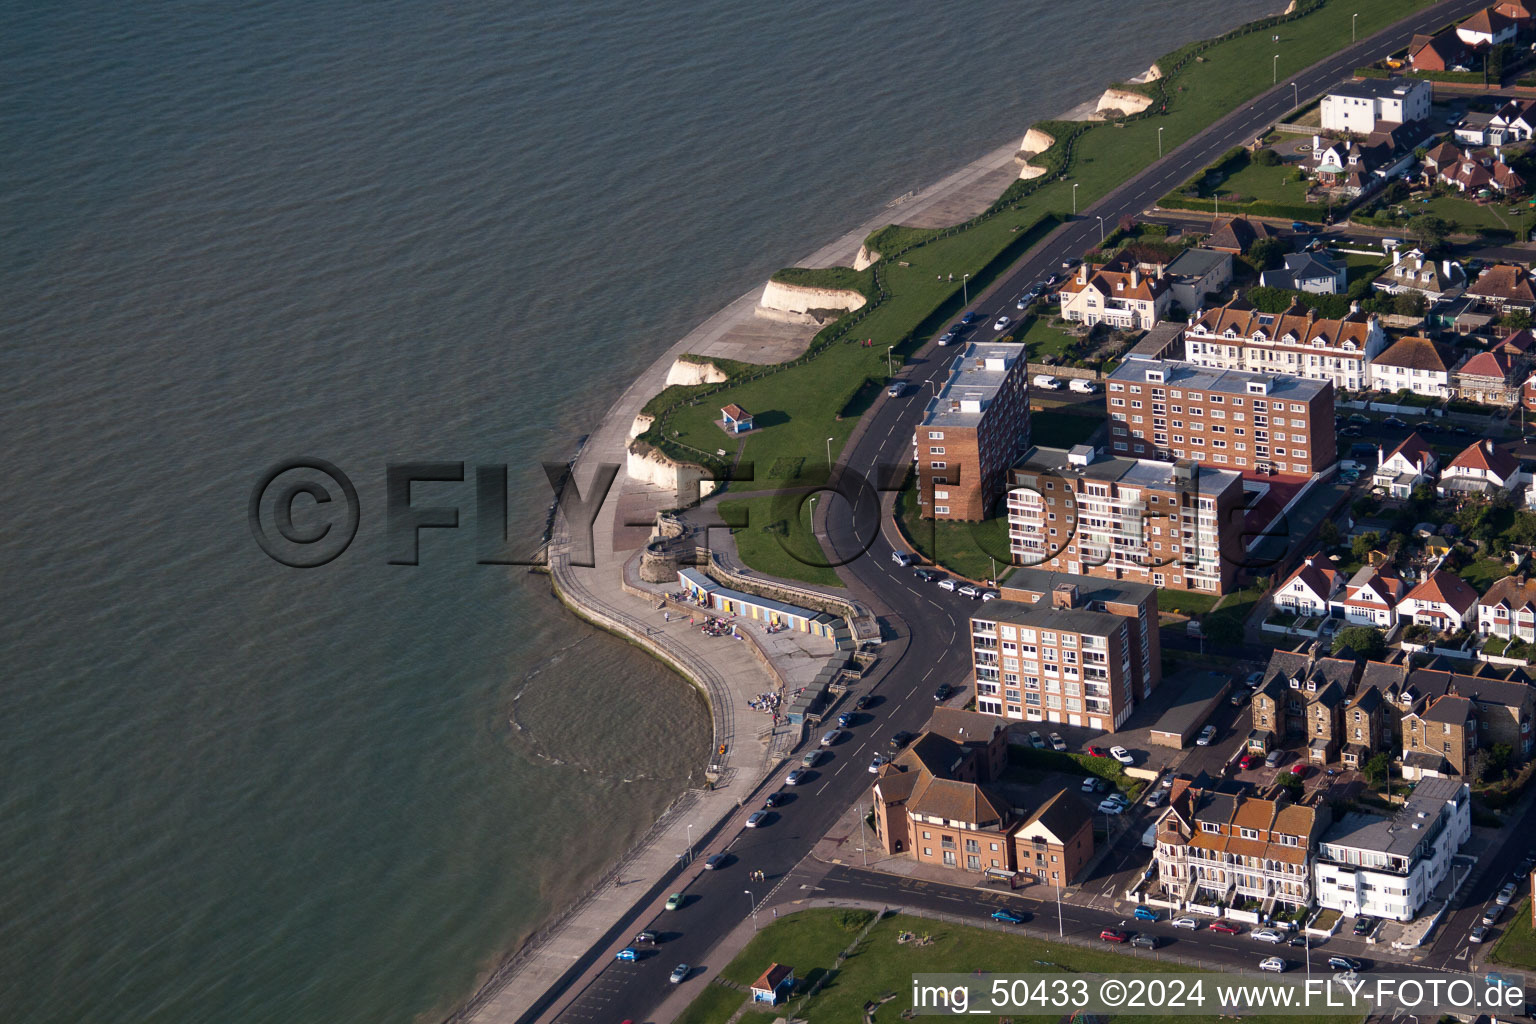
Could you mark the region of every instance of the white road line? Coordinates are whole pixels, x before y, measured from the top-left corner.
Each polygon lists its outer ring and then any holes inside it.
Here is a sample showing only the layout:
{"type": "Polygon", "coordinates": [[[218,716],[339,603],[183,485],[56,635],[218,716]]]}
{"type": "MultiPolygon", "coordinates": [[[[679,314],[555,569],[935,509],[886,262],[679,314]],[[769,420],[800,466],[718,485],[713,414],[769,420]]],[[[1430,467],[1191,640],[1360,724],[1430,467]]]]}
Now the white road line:
{"type": "Polygon", "coordinates": [[[837,769],[833,773],[833,775],[839,774],[842,769],[849,763],[845,761],[840,763],[837,769]]]}
{"type": "Polygon", "coordinates": [[[875,726],[871,731],[869,735],[872,740],[880,731],[884,723],[880,723],[875,726]]]}
{"type": "Polygon", "coordinates": [[[914,695],[916,691],[916,687],[915,686],[908,692],[907,697],[910,698],[914,695]]]}
{"type": "Polygon", "coordinates": [[[816,790],[816,795],[820,795],[831,782],[830,776],[827,781],[823,785],[823,786],[816,790]]]}
{"type": "Polygon", "coordinates": [[[932,673],[936,667],[936,665],[930,667],[927,673],[922,677],[921,682],[925,682],[932,673]]]}

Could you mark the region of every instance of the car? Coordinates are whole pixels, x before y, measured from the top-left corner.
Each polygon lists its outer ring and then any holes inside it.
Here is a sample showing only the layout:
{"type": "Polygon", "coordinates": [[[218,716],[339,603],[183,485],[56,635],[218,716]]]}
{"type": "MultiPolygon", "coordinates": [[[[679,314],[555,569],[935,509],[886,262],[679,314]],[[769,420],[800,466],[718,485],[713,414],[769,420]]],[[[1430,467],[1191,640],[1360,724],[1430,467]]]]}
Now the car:
{"type": "Polygon", "coordinates": [[[930,582],[937,578],[937,574],[927,569],[921,568],[916,568],[913,575],[921,582],[930,582]]]}
{"type": "Polygon", "coordinates": [[[1239,767],[1243,770],[1248,770],[1252,768],[1257,759],[1255,754],[1244,754],[1239,761],[1239,767]]]}
{"type": "Polygon", "coordinates": [[[1311,947],[1311,941],[1309,936],[1303,935],[1296,935],[1288,939],[1286,943],[1288,947],[1307,949],[1311,947]]]}
{"type": "Polygon", "coordinates": [[[1207,725],[1202,730],[1196,740],[1196,745],[1202,747],[1209,746],[1217,733],[1217,728],[1213,725],[1207,725]]]}
{"type": "Polygon", "coordinates": [[[1285,936],[1276,930],[1266,928],[1257,930],[1253,932],[1251,937],[1256,941],[1274,944],[1278,944],[1284,941],[1285,936]]]}
{"type": "Polygon", "coordinates": [[[1263,671],[1256,671],[1249,674],[1245,681],[1245,685],[1252,689],[1257,689],[1263,681],[1264,675],[1263,671]]]}
{"type": "Polygon", "coordinates": [[[1496,923],[1501,913],[1502,908],[1496,904],[1491,904],[1486,907],[1481,919],[1484,925],[1491,926],[1496,923]]]}
{"type": "Polygon", "coordinates": [[[1304,232],[1309,230],[1308,225],[1302,222],[1297,221],[1292,223],[1291,228],[1293,231],[1300,232],[1304,232]]]}
{"type": "Polygon", "coordinates": [[[970,311],[961,316],[960,323],[963,326],[969,326],[974,324],[980,319],[980,315],[974,311],[970,311]]]}
{"type": "Polygon", "coordinates": [[[1260,961],[1259,966],[1259,970],[1276,973],[1283,973],[1287,970],[1287,965],[1286,961],[1278,957],[1269,957],[1260,961]]]}
{"type": "Polygon", "coordinates": [[[959,586],[956,592],[960,595],[972,599],[977,599],[981,597],[981,588],[971,584],[967,584],[959,586]]]}
{"type": "Polygon", "coordinates": [[[1508,882],[1499,890],[1494,900],[1498,906],[1508,906],[1512,901],[1518,889],[1516,882],[1508,882]]]}
{"type": "Polygon", "coordinates": [[[1172,927],[1180,929],[1194,931],[1200,929],[1200,923],[1199,919],[1189,916],[1182,916],[1173,919],[1169,922],[1172,927]]]}
{"type": "Polygon", "coordinates": [[[906,552],[900,551],[893,551],[891,555],[891,561],[899,567],[911,567],[913,560],[912,555],[906,552]]]}
{"type": "Polygon", "coordinates": [[[1348,426],[1339,431],[1340,436],[1349,437],[1361,437],[1363,433],[1362,428],[1358,426],[1348,426]]]}
{"type": "Polygon", "coordinates": [[[665,904],[665,910],[674,911],[680,908],[684,901],[684,895],[681,893],[673,893],[668,898],[665,904]]]}
{"type": "Polygon", "coordinates": [[[1145,933],[1141,933],[1134,936],[1131,940],[1130,945],[1137,948],[1154,949],[1158,948],[1160,942],[1157,936],[1145,933]]]}
{"type": "Polygon", "coordinates": [[[1141,905],[1137,905],[1133,912],[1133,917],[1138,920],[1151,922],[1155,922],[1159,920],[1159,914],[1155,909],[1141,905]]]}
{"type": "Polygon", "coordinates": [[[1036,730],[1031,730],[1028,735],[1028,742],[1030,746],[1036,749],[1044,749],[1046,744],[1040,733],[1036,730]]]}
{"type": "Polygon", "coordinates": [[[824,733],[820,740],[820,745],[826,747],[834,745],[843,739],[845,733],[843,729],[839,728],[834,728],[824,733]]]}
{"type": "Polygon", "coordinates": [[[1119,943],[1124,943],[1128,942],[1130,937],[1129,933],[1123,930],[1111,928],[1107,928],[1102,930],[1099,937],[1104,941],[1119,943]]]}
{"type": "Polygon", "coordinates": [[[887,758],[883,754],[875,753],[872,758],[871,762],[868,769],[869,773],[874,774],[878,774],[880,768],[887,762],[887,758]]]}
{"type": "Polygon", "coordinates": [[[685,980],[691,972],[691,967],[686,964],[679,964],[673,970],[669,976],[669,982],[673,984],[678,984],[685,980]]]}
{"type": "Polygon", "coordinates": [[[1361,962],[1346,956],[1336,955],[1328,958],[1327,965],[1333,971],[1352,971],[1357,972],[1363,969],[1361,962]]]}
{"type": "Polygon", "coordinates": [[[767,795],[764,800],[764,808],[770,809],[778,807],[782,804],[786,796],[782,792],[776,791],[767,795]]]}
{"type": "Polygon", "coordinates": [[[1390,416],[1383,420],[1383,425],[1395,428],[1406,428],[1409,424],[1400,418],[1395,416],[1390,416]]]}
{"type": "Polygon", "coordinates": [[[844,712],[839,715],[837,721],[837,726],[841,729],[846,729],[850,727],[853,720],[853,716],[851,712],[844,712]]]}
{"type": "Polygon", "coordinates": [[[1307,766],[1303,763],[1298,762],[1292,765],[1289,771],[1289,775],[1297,777],[1305,777],[1307,770],[1307,766]]]}
{"type": "Polygon", "coordinates": [[[995,911],[991,915],[992,919],[998,921],[1011,924],[1023,924],[1025,919],[1021,916],[1007,909],[1000,909],[995,911]]]}
{"type": "Polygon", "coordinates": [[[1168,801],[1169,790],[1159,788],[1152,791],[1147,797],[1145,802],[1148,807],[1156,808],[1161,806],[1168,801]]]}
{"type": "Polygon", "coordinates": [[[1527,875],[1536,867],[1536,856],[1527,856],[1520,864],[1517,869],[1520,874],[1527,875]]]}
{"type": "Polygon", "coordinates": [[[1234,690],[1229,699],[1230,706],[1239,707],[1250,697],[1250,693],[1240,689],[1234,690]]]}
{"type": "Polygon", "coordinates": [[[745,828],[756,828],[763,824],[768,817],[769,812],[765,810],[759,810],[754,812],[745,820],[745,828]]]}
{"type": "Polygon", "coordinates": [[[785,784],[789,786],[797,786],[807,779],[808,772],[804,769],[794,769],[785,777],[785,784]]]}
{"type": "Polygon", "coordinates": [[[1109,755],[1122,764],[1126,765],[1130,765],[1134,764],[1134,758],[1132,754],[1123,747],[1118,745],[1110,748],[1109,755]]]}
{"type": "Polygon", "coordinates": [[[1209,927],[1210,931],[1231,935],[1238,935],[1242,934],[1242,926],[1226,921],[1219,920],[1213,921],[1209,927]]]}
{"type": "Polygon", "coordinates": [[[1029,291],[1020,296],[1016,303],[1016,309],[1022,311],[1028,309],[1038,297],[1037,292],[1029,291]]]}
{"type": "Polygon", "coordinates": [[[1274,768],[1278,766],[1282,758],[1282,752],[1278,749],[1267,752],[1264,761],[1266,767],[1274,768]]]}
{"type": "Polygon", "coordinates": [[[981,600],[984,602],[997,600],[1001,597],[998,592],[991,590],[984,590],[981,594],[981,600]]]}
{"type": "Polygon", "coordinates": [[[1091,745],[1086,748],[1087,755],[1093,757],[1105,757],[1107,755],[1103,748],[1091,745]]]}
{"type": "Polygon", "coordinates": [[[901,381],[896,381],[889,385],[886,392],[889,397],[896,398],[902,397],[906,391],[907,387],[906,383],[901,381]]]}
{"type": "Polygon", "coordinates": [[[633,963],[637,961],[639,957],[638,951],[631,947],[625,947],[616,953],[615,958],[617,961],[633,963]]]}
{"type": "Polygon", "coordinates": [[[933,699],[936,703],[941,703],[947,700],[954,692],[953,688],[946,684],[942,684],[934,690],[933,699]]]}
{"type": "Polygon", "coordinates": [[[914,734],[908,731],[902,730],[893,734],[888,741],[888,746],[894,750],[898,750],[902,748],[914,738],[914,734]]]}
{"type": "Polygon", "coordinates": [[[1370,423],[1369,417],[1359,413],[1353,413],[1348,418],[1348,423],[1365,425],[1370,423]]]}
{"type": "Polygon", "coordinates": [[[632,940],[632,945],[653,945],[657,944],[659,940],[656,933],[648,930],[644,930],[636,934],[632,940]]]}
{"type": "Polygon", "coordinates": [[[1068,746],[1059,733],[1052,732],[1049,736],[1049,742],[1052,749],[1059,752],[1065,752],[1068,746]]]}
{"type": "Polygon", "coordinates": [[[1083,780],[1081,786],[1081,791],[1085,793],[1096,793],[1102,788],[1104,784],[1102,780],[1097,777],[1091,776],[1083,780]]]}
{"type": "Polygon", "coordinates": [[[1082,262],[1080,258],[1073,257],[1065,259],[1061,262],[1061,269],[1069,270],[1076,266],[1082,262]]]}
{"type": "MultiPolygon", "coordinates": [[[[714,855],[708,858],[704,865],[704,870],[717,870],[723,867],[730,862],[731,858],[729,854],[721,852],[714,855]]],[[[755,813],[765,815],[767,811],[759,811],[755,813]]]]}
{"type": "Polygon", "coordinates": [[[1523,980],[1517,975],[1506,975],[1499,972],[1488,972],[1484,977],[1487,985],[1495,987],[1502,987],[1523,988],[1523,980]]]}
{"type": "Polygon", "coordinates": [[[1099,804],[1097,809],[1099,813],[1110,815],[1118,815],[1122,813],[1126,810],[1127,805],[1114,797],[1108,797],[1099,804]]]}
{"type": "Polygon", "coordinates": [[[1468,941],[1472,943],[1482,943],[1487,935],[1487,926],[1478,923],[1471,931],[1468,936],[1468,941]]]}
{"type": "Polygon", "coordinates": [[[938,588],[953,592],[956,590],[958,585],[954,579],[950,577],[946,577],[938,581],[938,588]]]}
{"type": "Polygon", "coordinates": [[[1363,915],[1357,918],[1352,930],[1353,934],[1358,937],[1368,937],[1374,929],[1377,923],[1375,918],[1363,915]]]}
{"type": "Polygon", "coordinates": [[[951,328],[943,334],[937,340],[937,344],[941,347],[945,347],[958,341],[962,333],[962,328],[958,326],[951,328]]]}
{"type": "Polygon", "coordinates": [[[1046,288],[1054,287],[1060,281],[1060,275],[1053,272],[1048,277],[1045,282],[1046,288]]]}
{"type": "Polygon", "coordinates": [[[1163,776],[1160,783],[1160,787],[1164,789],[1171,789],[1175,780],[1174,773],[1170,772],[1163,776]]]}
{"type": "Polygon", "coordinates": [[[853,707],[853,711],[861,711],[866,709],[870,706],[871,698],[868,694],[859,696],[854,702],[853,707]]]}
{"type": "Polygon", "coordinates": [[[811,749],[804,754],[801,761],[802,766],[808,768],[813,767],[819,763],[823,756],[823,751],[819,749],[811,749]]]}

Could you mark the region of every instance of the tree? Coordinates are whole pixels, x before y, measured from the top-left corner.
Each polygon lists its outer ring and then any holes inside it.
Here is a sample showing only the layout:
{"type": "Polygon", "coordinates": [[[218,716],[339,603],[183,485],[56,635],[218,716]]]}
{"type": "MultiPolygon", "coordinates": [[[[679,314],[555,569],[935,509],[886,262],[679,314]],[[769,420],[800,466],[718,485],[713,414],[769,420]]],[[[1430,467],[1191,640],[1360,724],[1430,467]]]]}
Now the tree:
{"type": "Polygon", "coordinates": [[[1379,534],[1374,531],[1369,531],[1353,539],[1351,551],[1355,559],[1364,562],[1367,558],[1371,551],[1375,550],[1380,540],[1379,534]]]}
{"type": "Polygon", "coordinates": [[[1516,330],[1527,329],[1532,326],[1532,316],[1529,311],[1521,309],[1512,309],[1500,319],[1501,325],[1516,330]]]}
{"type": "Polygon", "coordinates": [[[1413,488],[1411,495],[1411,501],[1420,507],[1432,505],[1436,498],[1434,484],[1422,483],[1413,488]]]}
{"type": "Polygon", "coordinates": [[[1339,631],[1335,638],[1332,652],[1338,654],[1346,648],[1353,650],[1357,657],[1372,660],[1380,657],[1386,650],[1385,638],[1381,631],[1375,627],[1361,626],[1351,626],[1339,631]]]}
{"type": "Polygon", "coordinates": [[[1443,245],[1451,229],[1451,225],[1439,216],[1428,215],[1419,217],[1414,223],[1416,229],[1426,247],[1430,249],[1437,249],[1443,245]]]}
{"type": "Polygon", "coordinates": [[[1272,167],[1279,166],[1282,162],[1281,158],[1275,150],[1266,147],[1259,150],[1253,155],[1253,162],[1260,166],[1272,167]]]}
{"type": "Polygon", "coordinates": [[[1239,645],[1244,641],[1242,622],[1229,615],[1214,615],[1203,619],[1204,636],[1215,645],[1239,645]]]}
{"type": "Polygon", "coordinates": [[[1374,754],[1362,765],[1362,771],[1368,781],[1374,786],[1380,786],[1386,781],[1391,769],[1391,758],[1388,752],[1382,751],[1374,754]]]}
{"type": "Polygon", "coordinates": [[[1277,238],[1265,238],[1254,242],[1250,247],[1245,259],[1256,271],[1263,271],[1281,263],[1288,249],[1287,243],[1277,238]]]}
{"type": "Polygon", "coordinates": [[[1304,788],[1304,783],[1301,776],[1285,772],[1277,780],[1278,785],[1285,789],[1293,800],[1300,797],[1304,788]]]}
{"type": "Polygon", "coordinates": [[[1487,751],[1484,766],[1483,777],[1484,781],[1492,781],[1504,776],[1513,759],[1513,751],[1511,745],[1506,743],[1493,744],[1487,751]]]}
{"type": "Polygon", "coordinates": [[[1392,297],[1393,311],[1400,315],[1409,316],[1422,316],[1427,310],[1427,299],[1423,293],[1414,291],[1406,291],[1392,297]]]}
{"type": "Polygon", "coordinates": [[[1319,530],[1318,538],[1321,544],[1330,547],[1337,546],[1342,540],[1341,532],[1332,518],[1324,521],[1319,530]]]}

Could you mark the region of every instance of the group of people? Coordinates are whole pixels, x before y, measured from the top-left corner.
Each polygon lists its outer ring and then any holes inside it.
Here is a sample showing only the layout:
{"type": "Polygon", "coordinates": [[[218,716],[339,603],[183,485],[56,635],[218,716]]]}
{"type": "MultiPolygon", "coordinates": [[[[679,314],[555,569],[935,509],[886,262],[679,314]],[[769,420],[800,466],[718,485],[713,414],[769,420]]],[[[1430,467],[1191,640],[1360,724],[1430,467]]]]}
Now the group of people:
{"type": "Polygon", "coordinates": [[[705,618],[700,627],[701,631],[707,635],[714,636],[730,636],[736,634],[736,627],[733,619],[705,618]]]}
{"type": "Polygon", "coordinates": [[[780,708],[782,701],[782,694],[775,692],[765,692],[757,695],[755,699],[750,699],[746,702],[750,708],[767,713],[776,713],[780,708]]]}
{"type": "Polygon", "coordinates": [[[754,881],[765,881],[765,873],[761,870],[755,870],[749,873],[749,880],[754,881]]]}

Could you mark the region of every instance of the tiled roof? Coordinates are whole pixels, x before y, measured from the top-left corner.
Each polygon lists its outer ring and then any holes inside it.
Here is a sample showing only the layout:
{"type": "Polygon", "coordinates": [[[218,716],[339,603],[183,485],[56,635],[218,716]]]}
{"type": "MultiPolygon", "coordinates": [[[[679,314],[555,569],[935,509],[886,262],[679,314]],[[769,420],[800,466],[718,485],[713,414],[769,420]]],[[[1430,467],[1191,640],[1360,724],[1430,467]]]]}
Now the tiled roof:
{"type": "Polygon", "coordinates": [[[1245,252],[1255,241],[1266,238],[1275,237],[1276,233],[1262,222],[1250,221],[1245,218],[1235,217],[1217,221],[1213,224],[1211,232],[1206,244],[1209,248],[1245,252]]]}
{"type": "Polygon", "coordinates": [[[1536,303],[1536,289],[1527,270],[1523,267],[1507,264],[1499,264],[1487,268],[1467,290],[1468,295],[1525,303],[1536,303]]]}
{"type": "Polygon", "coordinates": [[[936,734],[957,744],[985,744],[990,741],[996,728],[1006,728],[1006,721],[998,717],[953,707],[939,707],[934,709],[924,729],[926,733],[936,734]]]}
{"type": "Polygon", "coordinates": [[[722,408],[722,413],[734,420],[738,421],[750,418],[750,414],[738,404],[732,403],[722,408]]]}
{"type": "Polygon", "coordinates": [[[1419,336],[1405,336],[1372,360],[1375,364],[1401,367],[1423,371],[1446,372],[1452,363],[1446,351],[1430,339],[1419,336]]]}
{"type": "Polygon", "coordinates": [[[1076,294],[1091,288],[1108,297],[1134,299],[1140,301],[1152,301],[1167,290],[1169,286],[1164,280],[1153,275],[1139,273],[1124,253],[1097,269],[1084,267],[1060,286],[1060,291],[1067,294],[1076,294]]]}
{"type": "Polygon", "coordinates": [[[1091,812],[1077,796],[1063,789],[1040,806],[1024,823],[1023,828],[1038,824],[1059,842],[1063,843],[1072,838],[1086,823],[1091,821],[1091,812]]]}
{"type": "Polygon", "coordinates": [[[1355,311],[1340,319],[1317,318],[1314,313],[1299,305],[1294,305],[1282,314],[1270,314],[1261,312],[1239,297],[1226,305],[1205,311],[1191,326],[1212,335],[1222,335],[1231,330],[1238,340],[1248,340],[1258,336],[1269,340],[1300,347],[1310,346],[1312,341],[1322,339],[1330,348],[1338,348],[1346,342],[1353,342],[1356,352],[1362,355],[1371,326],[1369,316],[1355,311]]]}
{"type": "Polygon", "coordinates": [[[1513,610],[1529,607],[1536,608],[1536,579],[1522,574],[1518,576],[1507,576],[1495,582],[1479,600],[1479,606],[1492,608],[1502,603],[1513,610]]]}
{"type": "Polygon", "coordinates": [[[1458,372],[1464,375],[1479,376],[1503,380],[1507,378],[1512,366],[1509,356],[1500,351],[1490,351],[1476,354],[1459,368],[1458,372]]]}
{"type": "Polygon", "coordinates": [[[1403,581],[1388,567],[1375,567],[1367,565],[1357,571],[1348,583],[1345,603],[1374,607],[1384,604],[1389,607],[1394,606],[1402,595],[1404,587],[1403,581]],[[1362,592],[1367,590],[1377,595],[1381,599],[1376,602],[1362,601],[1362,592]]]}
{"type": "Polygon", "coordinates": [[[1499,13],[1494,8],[1490,7],[1479,11],[1463,21],[1457,26],[1469,31],[1494,35],[1508,29],[1513,23],[1510,19],[1499,13]]]}
{"type": "Polygon", "coordinates": [[[1331,597],[1339,576],[1338,572],[1328,565],[1320,551],[1305,559],[1301,564],[1282,584],[1277,592],[1281,592],[1299,578],[1315,596],[1325,600],[1331,597]]]}
{"type": "Polygon", "coordinates": [[[1415,600],[1448,604],[1459,613],[1464,613],[1477,603],[1477,594],[1464,580],[1445,570],[1437,570],[1429,578],[1412,589],[1406,596],[1405,600],[1415,600]]]}
{"type": "Polygon", "coordinates": [[[910,813],[981,825],[1002,826],[1006,803],[995,802],[982,786],[957,780],[937,778],[925,775],[915,788],[908,806],[910,813]]]}
{"type": "Polygon", "coordinates": [[[1423,721],[1457,725],[1461,725],[1473,716],[1474,709],[1472,701],[1464,697],[1447,694],[1436,699],[1421,717],[1423,721]]]}
{"type": "Polygon", "coordinates": [[[1447,471],[1455,469],[1473,469],[1496,475],[1502,481],[1507,481],[1519,467],[1518,460],[1505,448],[1497,446],[1492,440],[1485,439],[1473,443],[1457,455],[1446,467],[1447,471]]]}
{"type": "Polygon", "coordinates": [[[1400,453],[1409,464],[1418,467],[1422,456],[1425,466],[1431,468],[1437,465],[1437,460],[1429,444],[1418,432],[1414,431],[1386,456],[1382,461],[1383,466],[1400,453]]]}

